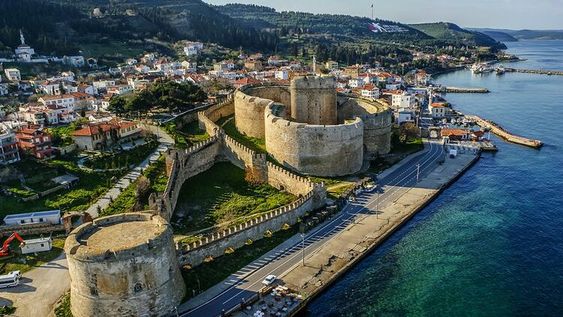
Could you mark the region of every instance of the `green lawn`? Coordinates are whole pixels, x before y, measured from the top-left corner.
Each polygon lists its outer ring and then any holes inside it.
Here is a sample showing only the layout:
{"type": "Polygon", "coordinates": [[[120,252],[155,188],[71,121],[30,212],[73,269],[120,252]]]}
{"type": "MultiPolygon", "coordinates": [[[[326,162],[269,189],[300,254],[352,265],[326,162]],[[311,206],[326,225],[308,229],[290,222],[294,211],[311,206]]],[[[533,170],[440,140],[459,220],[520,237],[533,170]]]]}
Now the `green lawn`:
{"type": "Polygon", "coordinates": [[[191,145],[207,140],[210,137],[208,133],[204,130],[199,127],[199,121],[195,121],[185,125],[180,129],[180,133],[184,136],[191,145]]]}
{"type": "Polygon", "coordinates": [[[293,236],[298,232],[297,225],[287,230],[282,230],[275,233],[269,238],[264,238],[234,251],[234,253],[224,255],[215,259],[208,263],[204,263],[194,268],[181,270],[183,275],[186,287],[186,299],[191,298],[220,282],[258,258],[293,236]]]}
{"type": "Polygon", "coordinates": [[[234,119],[230,119],[234,117],[232,115],[231,117],[227,117],[220,120],[216,123],[220,126],[222,126],[226,133],[228,135],[240,143],[249,148],[257,152],[262,153],[267,153],[265,140],[257,138],[249,137],[244,135],[237,130],[234,119]]]}
{"type": "Polygon", "coordinates": [[[245,171],[229,163],[218,163],[209,170],[186,181],[181,190],[176,215],[185,213],[182,224],[175,227],[175,232],[183,234],[202,229],[226,222],[235,221],[241,217],[264,212],[287,204],[295,200],[295,196],[280,191],[268,185],[253,185],[245,182],[245,171]]]}
{"type": "Polygon", "coordinates": [[[392,146],[392,150],[391,153],[394,154],[411,154],[419,151],[423,149],[424,147],[423,143],[421,138],[416,138],[418,139],[409,140],[403,143],[401,142],[393,142],[392,146]]]}
{"type": "MultiPolygon", "coordinates": [[[[53,247],[50,251],[46,252],[37,253],[37,255],[32,254],[22,255],[18,255],[8,259],[4,260],[0,260],[0,274],[5,274],[12,271],[19,270],[23,273],[43,264],[53,260],[59,256],[63,251],[65,238],[53,238],[53,247]]],[[[12,243],[12,250],[18,249],[19,242],[16,241],[12,243]]]]}
{"type": "MultiPolygon", "coordinates": [[[[123,174],[116,172],[107,172],[101,173],[87,172],[79,168],[75,162],[76,158],[72,157],[63,158],[47,161],[38,161],[31,159],[16,163],[4,168],[14,169],[23,174],[27,184],[42,189],[51,188],[50,179],[55,176],[62,175],[69,173],[80,178],[79,183],[69,190],[62,190],[34,201],[24,202],[18,197],[0,195],[0,219],[9,214],[20,213],[53,209],[60,209],[64,211],[80,211],[84,210],[100,196],[108,190],[112,184],[112,177],[115,181],[123,174]]],[[[13,181],[8,184],[0,184],[1,187],[9,189],[14,183],[13,181]]]]}

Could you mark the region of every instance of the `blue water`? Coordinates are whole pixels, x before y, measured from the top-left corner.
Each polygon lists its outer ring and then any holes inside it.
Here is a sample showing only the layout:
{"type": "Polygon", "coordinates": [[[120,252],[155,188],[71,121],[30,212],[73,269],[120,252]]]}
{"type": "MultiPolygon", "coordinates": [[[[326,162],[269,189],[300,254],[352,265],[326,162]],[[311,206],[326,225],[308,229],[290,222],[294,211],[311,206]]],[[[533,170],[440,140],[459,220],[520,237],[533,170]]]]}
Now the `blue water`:
{"type": "MultiPolygon", "coordinates": [[[[460,111],[476,114],[499,123],[510,131],[544,141],[547,145],[539,151],[495,140],[500,151],[495,155],[487,154],[457,182],[370,255],[309,305],[306,316],[563,316],[563,123],[563,77],[508,73],[503,76],[492,74],[475,76],[466,70],[440,76],[437,82],[453,86],[488,87],[492,92],[486,95],[450,95],[446,97],[460,111]]],[[[563,41],[528,41],[508,44],[510,52],[529,60],[511,64],[506,66],[563,70],[563,41]]]]}

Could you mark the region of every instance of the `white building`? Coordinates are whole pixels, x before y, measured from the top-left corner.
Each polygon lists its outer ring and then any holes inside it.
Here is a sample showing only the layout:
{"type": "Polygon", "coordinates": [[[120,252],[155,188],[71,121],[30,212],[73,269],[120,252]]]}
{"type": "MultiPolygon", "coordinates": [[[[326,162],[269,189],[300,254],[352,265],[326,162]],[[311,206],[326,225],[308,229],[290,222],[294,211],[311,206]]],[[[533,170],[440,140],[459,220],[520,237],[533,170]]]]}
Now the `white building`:
{"type": "Polygon", "coordinates": [[[50,210],[52,211],[32,212],[33,213],[14,214],[8,215],[4,217],[4,223],[7,225],[21,225],[39,223],[48,223],[54,225],[61,224],[61,210],[50,210]]]}
{"type": "Polygon", "coordinates": [[[9,68],[4,70],[6,77],[9,81],[21,81],[21,74],[19,70],[15,68],[9,68]]]}
{"type": "Polygon", "coordinates": [[[281,80],[288,80],[289,78],[289,72],[286,70],[278,70],[280,71],[276,71],[274,76],[275,76],[276,79],[281,80]]]}
{"type": "Polygon", "coordinates": [[[185,54],[189,57],[198,55],[201,50],[203,50],[204,45],[200,42],[188,42],[184,49],[183,49],[185,54]]]}
{"type": "Polygon", "coordinates": [[[348,84],[350,88],[357,88],[363,86],[365,84],[362,78],[353,78],[348,81],[348,84]]]}
{"type": "Polygon", "coordinates": [[[25,43],[25,39],[22,31],[20,29],[20,39],[21,43],[15,50],[16,59],[19,61],[28,63],[32,61],[32,56],[35,55],[35,50],[25,43]]]}
{"type": "Polygon", "coordinates": [[[415,100],[414,96],[411,95],[404,92],[400,92],[402,93],[393,93],[392,96],[392,108],[396,110],[400,109],[401,108],[410,108],[414,106],[415,100]]]}
{"type": "Polygon", "coordinates": [[[45,238],[43,238],[31,239],[25,240],[25,244],[21,246],[21,253],[24,254],[29,254],[50,251],[52,248],[52,239],[49,237],[45,238]]]}
{"type": "Polygon", "coordinates": [[[416,113],[414,109],[410,109],[400,108],[395,114],[396,124],[400,125],[407,122],[414,122],[416,117],[416,113]]]}
{"type": "Polygon", "coordinates": [[[431,103],[429,107],[429,111],[432,117],[437,119],[446,117],[451,114],[451,109],[447,103],[431,103]]]}
{"type": "Polygon", "coordinates": [[[57,106],[71,109],[75,107],[76,100],[75,96],[70,94],[65,94],[63,95],[43,96],[38,99],[38,103],[39,102],[46,106],[53,105],[57,106]]]}
{"type": "Polygon", "coordinates": [[[376,86],[372,84],[368,84],[368,85],[363,86],[361,90],[361,96],[365,98],[372,99],[378,99],[380,96],[380,91],[376,86]]]}

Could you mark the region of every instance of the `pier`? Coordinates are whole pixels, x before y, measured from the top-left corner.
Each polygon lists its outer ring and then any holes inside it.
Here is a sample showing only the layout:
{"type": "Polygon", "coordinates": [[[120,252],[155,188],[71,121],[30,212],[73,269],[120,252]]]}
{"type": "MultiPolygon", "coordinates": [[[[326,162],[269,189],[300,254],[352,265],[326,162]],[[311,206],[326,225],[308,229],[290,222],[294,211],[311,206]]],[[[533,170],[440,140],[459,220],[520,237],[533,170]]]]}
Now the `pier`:
{"type": "Polygon", "coordinates": [[[563,71],[552,70],[530,69],[507,68],[506,68],[505,69],[506,72],[524,73],[531,74],[535,74],[550,75],[563,76],[563,71]]]}
{"type": "Polygon", "coordinates": [[[486,88],[473,88],[453,87],[441,87],[434,90],[437,92],[444,93],[478,93],[482,94],[491,92],[486,88]]]}
{"type": "Polygon", "coordinates": [[[544,143],[538,140],[530,139],[512,134],[504,129],[496,123],[485,120],[477,116],[466,116],[466,118],[474,122],[482,128],[488,129],[496,135],[505,140],[509,142],[517,144],[526,146],[537,149],[541,148],[544,143]]]}

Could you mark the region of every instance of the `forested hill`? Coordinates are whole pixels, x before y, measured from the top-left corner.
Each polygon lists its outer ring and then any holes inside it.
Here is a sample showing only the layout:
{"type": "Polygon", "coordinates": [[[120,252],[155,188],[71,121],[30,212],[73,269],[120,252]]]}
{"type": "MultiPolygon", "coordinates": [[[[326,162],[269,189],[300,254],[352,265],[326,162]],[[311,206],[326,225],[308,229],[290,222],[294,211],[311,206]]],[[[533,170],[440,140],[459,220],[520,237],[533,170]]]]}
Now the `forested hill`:
{"type": "Polygon", "coordinates": [[[276,29],[280,30],[282,35],[288,32],[296,33],[327,34],[336,37],[349,37],[370,39],[391,40],[419,40],[430,39],[430,37],[419,31],[406,25],[389,21],[377,20],[376,22],[386,30],[380,30],[376,33],[372,32],[368,26],[374,21],[369,18],[345,15],[317,14],[302,12],[285,11],[279,12],[272,8],[262,6],[241,4],[229,4],[221,6],[214,7],[220,12],[246,24],[248,26],[260,29],[276,29]]]}
{"type": "Polygon", "coordinates": [[[434,38],[454,44],[460,43],[465,45],[476,46],[486,46],[498,49],[506,49],[506,46],[502,43],[483,33],[464,29],[452,23],[442,22],[435,23],[413,24],[410,26],[419,30],[434,38]]]}
{"type": "Polygon", "coordinates": [[[29,44],[36,48],[41,54],[66,54],[75,53],[84,45],[100,42],[115,41],[132,41],[142,42],[148,39],[167,42],[185,39],[217,43],[227,47],[236,48],[242,47],[251,49],[274,50],[278,43],[277,35],[267,32],[260,31],[244,25],[228,16],[221,14],[214,8],[199,0],[0,0],[0,12],[9,14],[0,14],[0,50],[12,49],[19,44],[19,29],[23,30],[29,44]],[[96,7],[101,14],[95,16],[93,12],[96,7]]]}

